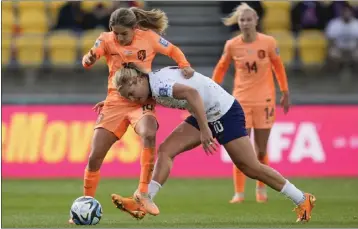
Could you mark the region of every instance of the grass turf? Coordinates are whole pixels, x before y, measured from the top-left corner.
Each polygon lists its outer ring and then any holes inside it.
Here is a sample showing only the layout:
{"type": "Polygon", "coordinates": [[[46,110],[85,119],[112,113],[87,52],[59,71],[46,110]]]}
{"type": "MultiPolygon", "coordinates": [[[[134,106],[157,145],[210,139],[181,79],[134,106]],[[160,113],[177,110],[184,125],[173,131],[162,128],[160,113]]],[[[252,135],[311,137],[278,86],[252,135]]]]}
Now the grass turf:
{"type": "MultiPolygon", "coordinates": [[[[126,228],[131,227],[152,228],[169,227],[173,228],[186,227],[214,228],[241,227],[282,227],[286,228],[295,227],[358,227],[358,179],[292,179],[291,182],[301,189],[315,194],[317,198],[316,207],[313,212],[312,219],[308,224],[295,224],[295,214],[292,210],[294,206],[291,201],[270,189],[269,194],[269,202],[265,204],[259,204],[255,202],[254,181],[248,180],[246,190],[246,198],[244,203],[232,205],[228,203],[233,193],[232,183],[230,179],[170,179],[155,199],[162,213],[157,217],[149,216],[140,221],[135,220],[128,215],[116,209],[112,204],[110,198],[111,193],[117,193],[126,196],[132,194],[137,184],[137,180],[109,179],[102,179],[98,188],[96,197],[102,205],[104,213],[100,223],[94,227],[109,227],[126,228]]],[[[11,228],[40,228],[79,227],[72,225],[67,225],[71,202],[82,194],[82,180],[2,180],[2,227],[11,228]]]]}

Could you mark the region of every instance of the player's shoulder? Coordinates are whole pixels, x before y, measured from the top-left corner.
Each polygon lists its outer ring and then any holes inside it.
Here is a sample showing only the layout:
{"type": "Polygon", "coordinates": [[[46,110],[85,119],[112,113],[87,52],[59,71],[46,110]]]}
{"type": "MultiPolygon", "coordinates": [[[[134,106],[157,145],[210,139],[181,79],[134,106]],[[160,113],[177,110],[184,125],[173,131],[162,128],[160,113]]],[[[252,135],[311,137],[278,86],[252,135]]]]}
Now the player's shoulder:
{"type": "Polygon", "coordinates": [[[100,39],[104,41],[108,41],[113,40],[113,33],[111,32],[102,32],[101,34],[100,32],[99,39],[100,39]]]}
{"type": "Polygon", "coordinates": [[[276,42],[276,40],[273,36],[261,33],[258,33],[258,38],[259,38],[261,42],[272,43],[276,42]]]}
{"type": "Polygon", "coordinates": [[[226,44],[229,46],[234,44],[241,43],[242,41],[242,35],[238,35],[234,37],[233,37],[230,39],[226,41],[226,44]]]}
{"type": "Polygon", "coordinates": [[[135,32],[136,35],[142,37],[150,37],[159,36],[156,32],[150,29],[136,29],[135,32]]]}

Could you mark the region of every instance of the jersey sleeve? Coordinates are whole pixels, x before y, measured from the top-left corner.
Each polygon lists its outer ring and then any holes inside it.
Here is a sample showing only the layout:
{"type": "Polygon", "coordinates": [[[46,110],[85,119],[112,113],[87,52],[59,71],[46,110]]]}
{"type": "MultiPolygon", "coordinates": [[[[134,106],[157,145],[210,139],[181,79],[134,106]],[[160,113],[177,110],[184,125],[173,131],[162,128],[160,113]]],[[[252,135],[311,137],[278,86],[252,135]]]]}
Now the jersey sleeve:
{"type": "Polygon", "coordinates": [[[175,83],[176,82],[165,79],[163,79],[157,76],[153,76],[150,78],[151,84],[152,95],[154,96],[163,97],[173,97],[173,88],[175,83]]]}
{"type": "Polygon", "coordinates": [[[279,85],[281,91],[288,91],[288,84],[287,77],[286,73],[285,68],[279,54],[280,53],[276,40],[272,37],[273,38],[269,40],[269,56],[274,69],[275,75],[279,85]]]}
{"type": "Polygon", "coordinates": [[[230,44],[228,40],[225,45],[223,53],[219,61],[214,70],[212,78],[216,83],[221,84],[230,65],[231,59],[232,58],[230,52],[230,44]]]}
{"type": "Polygon", "coordinates": [[[187,60],[184,54],[179,48],[168,41],[153,31],[149,30],[151,31],[148,31],[148,34],[152,43],[153,48],[156,53],[160,53],[167,56],[171,58],[177,63],[180,68],[188,67],[191,65],[190,64],[187,60]]]}
{"type": "MultiPolygon", "coordinates": [[[[106,55],[106,47],[105,34],[103,33],[101,33],[99,37],[96,40],[92,48],[91,47],[92,52],[96,54],[96,56],[97,60],[103,56],[106,55]]],[[[84,57],[82,63],[85,68],[88,68],[91,67],[84,63],[84,57]]]]}

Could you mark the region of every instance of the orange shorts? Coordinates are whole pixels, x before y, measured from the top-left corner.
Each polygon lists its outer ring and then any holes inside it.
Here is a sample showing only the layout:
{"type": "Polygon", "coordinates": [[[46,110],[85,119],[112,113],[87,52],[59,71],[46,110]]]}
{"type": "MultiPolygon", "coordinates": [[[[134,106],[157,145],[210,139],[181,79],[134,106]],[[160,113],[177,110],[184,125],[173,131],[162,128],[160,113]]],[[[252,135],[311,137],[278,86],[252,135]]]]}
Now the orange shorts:
{"type": "Polygon", "coordinates": [[[263,105],[241,105],[243,109],[245,114],[246,126],[247,129],[251,128],[264,129],[268,129],[272,128],[273,125],[275,120],[275,104],[271,104],[263,105]]]}
{"type": "Polygon", "coordinates": [[[120,139],[125,133],[130,123],[134,129],[136,125],[144,116],[151,115],[155,117],[155,102],[149,99],[148,104],[142,105],[131,102],[122,97],[117,93],[112,93],[106,97],[105,103],[101,112],[98,116],[95,127],[95,129],[99,128],[103,128],[112,132],[120,139]]]}

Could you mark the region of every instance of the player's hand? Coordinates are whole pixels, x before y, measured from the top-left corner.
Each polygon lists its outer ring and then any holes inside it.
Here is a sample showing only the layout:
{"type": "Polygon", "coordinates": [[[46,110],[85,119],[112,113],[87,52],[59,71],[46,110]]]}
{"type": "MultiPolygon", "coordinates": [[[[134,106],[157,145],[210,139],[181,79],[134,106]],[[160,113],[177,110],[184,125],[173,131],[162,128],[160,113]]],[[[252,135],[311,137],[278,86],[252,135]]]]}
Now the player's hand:
{"type": "Polygon", "coordinates": [[[214,153],[217,149],[218,144],[214,141],[214,139],[212,135],[212,133],[209,127],[208,127],[203,130],[201,130],[201,142],[204,150],[207,155],[214,154],[214,153]]]}
{"type": "Polygon", "coordinates": [[[94,64],[96,61],[97,60],[96,55],[93,51],[92,48],[89,53],[85,55],[84,59],[84,63],[89,66],[94,64]]]}
{"type": "Polygon", "coordinates": [[[182,73],[186,79],[187,79],[191,78],[194,74],[195,70],[190,67],[185,67],[183,68],[182,69],[182,73]]]}
{"type": "Polygon", "coordinates": [[[102,110],[104,105],[104,101],[102,101],[98,103],[92,108],[97,114],[100,114],[102,110]]]}
{"type": "Polygon", "coordinates": [[[289,101],[289,96],[288,92],[283,92],[282,95],[280,102],[281,108],[282,106],[284,110],[284,114],[287,114],[289,110],[290,106],[289,101]]]}

